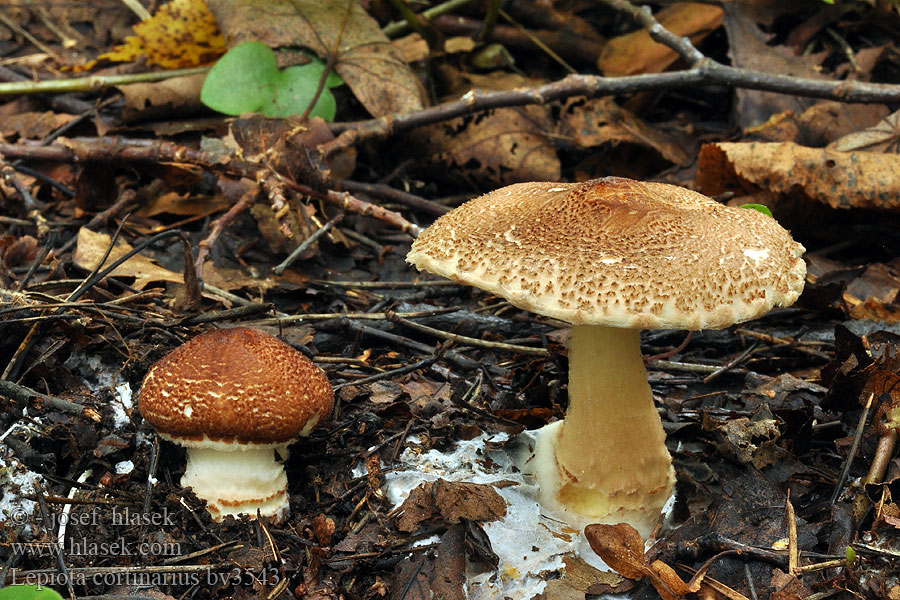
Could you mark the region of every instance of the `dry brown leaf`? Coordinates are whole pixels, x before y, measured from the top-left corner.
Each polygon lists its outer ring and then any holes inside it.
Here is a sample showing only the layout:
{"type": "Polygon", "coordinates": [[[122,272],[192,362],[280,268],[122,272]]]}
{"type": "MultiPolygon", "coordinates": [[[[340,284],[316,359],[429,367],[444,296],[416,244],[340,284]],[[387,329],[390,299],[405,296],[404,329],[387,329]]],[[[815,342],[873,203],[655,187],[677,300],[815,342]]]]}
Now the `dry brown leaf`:
{"type": "Polygon", "coordinates": [[[552,579],[547,581],[544,590],[533,600],[585,600],[585,592],[571,585],[567,579],[552,579]]]}
{"type": "Polygon", "coordinates": [[[506,502],[493,487],[489,485],[466,482],[454,482],[438,479],[434,484],[433,491],[435,506],[447,523],[454,524],[463,519],[471,521],[488,522],[500,519],[506,515],[506,502]]]}
{"type": "Polygon", "coordinates": [[[697,184],[705,194],[716,195],[729,191],[738,191],[750,194],[762,190],[819,201],[834,208],[858,208],[895,211],[900,210],[900,156],[862,152],[840,152],[828,149],[803,147],[793,143],[752,143],[708,143],[701,148],[698,160],[697,184]]]}
{"type": "Polygon", "coordinates": [[[889,115],[873,127],[846,135],[829,145],[829,149],[845,152],[862,151],[900,154],[900,110],[889,115]]]}
{"type": "Polygon", "coordinates": [[[622,143],[635,144],[654,151],[670,163],[684,165],[693,160],[693,155],[689,155],[681,143],[660,131],[646,124],[631,112],[619,106],[610,98],[587,99],[583,98],[575,98],[567,101],[563,108],[560,123],[560,134],[567,137],[580,148],[589,148],[606,144],[615,145],[622,143]]]}
{"type": "MultiPolygon", "coordinates": [[[[203,267],[203,282],[223,290],[230,291],[237,289],[249,289],[261,296],[276,285],[272,278],[253,277],[242,270],[214,266],[211,261],[205,261],[203,267]]],[[[279,281],[285,280],[294,271],[286,271],[279,281]]],[[[299,281],[291,281],[291,283],[303,283],[302,277],[299,281]]]]}
{"type": "Polygon", "coordinates": [[[122,111],[122,118],[126,121],[143,120],[177,114],[191,113],[201,110],[203,105],[200,101],[200,91],[205,80],[206,74],[202,73],[195,75],[168,79],[160,82],[148,83],[137,83],[118,86],[125,98],[125,105],[122,111]]]}
{"type": "Polygon", "coordinates": [[[323,60],[327,58],[339,36],[335,69],[368,112],[375,117],[421,109],[428,100],[422,84],[406,63],[401,53],[394,48],[375,20],[369,16],[357,1],[325,2],[317,0],[210,0],[209,4],[218,21],[220,28],[229,38],[231,45],[250,40],[262,41],[271,47],[308,48],[323,60]]]}
{"type": "Polygon", "coordinates": [[[659,560],[649,564],[644,553],[644,540],[631,525],[623,523],[613,525],[603,524],[592,524],[585,527],[584,534],[591,547],[605,563],[621,575],[633,579],[647,578],[664,600],[677,600],[681,596],[694,593],[700,589],[707,572],[713,562],[727,552],[718,554],[706,561],[687,583],[667,564],[659,560]]]}
{"type": "MultiPolygon", "coordinates": [[[[307,180],[310,169],[317,169],[321,166],[311,164],[309,150],[334,139],[327,123],[319,117],[313,117],[301,122],[298,117],[278,118],[270,118],[259,115],[253,115],[237,119],[231,123],[229,142],[233,142],[244,158],[256,162],[263,163],[281,173],[285,173],[297,181],[307,180]]],[[[326,163],[332,177],[340,179],[348,178],[354,170],[356,152],[353,148],[331,155],[326,163]]]]}
{"type": "Polygon", "coordinates": [[[332,537],[336,529],[335,523],[333,519],[323,514],[319,514],[314,517],[312,524],[312,531],[316,540],[320,546],[330,546],[332,537]]]}
{"type": "Polygon", "coordinates": [[[719,449],[724,453],[735,458],[742,463],[751,463],[758,469],[777,463],[778,458],[776,442],[780,436],[776,420],[769,413],[770,418],[756,418],[752,420],[746,417],[741,417],[728,420],[718,428],[717,432],[720,437],[719,449]]]}
{"type": "MultiPolygon", "coordinates": [[[[137,254],[112,271],[111,276],[118,277],[135,277],[132,287],[142,289],[151,282],[158,281],[183,282],[182,274],[173,272],[160,266],[153,259],[137,254]]],[[[82,226],[79,231],[73,261],[75,265],[87,271],[92,271],[96,268],[109,246],[112,238],[107,234],[94,232],[82,226]]],[[[119,242],[112,250],[104,265],[108,265],[133,249],[126,242],[119,242]]]]}
{"type": "Polygon", "coordinates": [[[835,101],[820,101],[797,114],[790,109],[771,116],[764,124],[744,130],[745,141],[760,141],[777,142],[792,141],[804,146],[819,147],[831,144],[832,149],[844,151],[859,150],[871,150],[867,148],[838,148],[833,146],[834,142],[849,134],[877,124],[888,115],[889,109],[883,105],[848,104],[835,101]]]}
{"type": "MultiPolygon", "coordinates": [[[[762,32],[743,4],[729,2],[724,5],[725,11],[724,24],[729,42],[729,55],[732,66],[764,72],[811,78],[826,78],[823,74],[815,69],[817,59],[825,58],[823,54],[812,56],[797,56],[788,48],[782,45],[769,46],[770,35],[762,32]]],[[[773,115],[789,111],[799,115],[815,100],[788,94],[780,94],[740,88],[735,90],[735,111],[738,125],[743,129],[763,124],[773,115]]]]}
{"type": "Polygon", "coordinates": [[[769,596],[770,600],[801,600],[810,595],[810,591],[806,588],[800,579],[794,575],[785,573],[775,567],[771,581],[771,585],[775,591],[769,596]]]}
{"type": "MultiPolygon", "coordinates": [[[[677,60],[679,56],[673,50],[652,40],[647,30],[642,29],[609,40],[597,60],[598,66],[605,76],[620,76],[661,72],[677,60]]],[[[696,44],[722,23],[723,13],[721,8],[708,4],[684,2],[671,5],[658,12],[656,18],[664,28],[678,36],[688,36],[696,44]]]]}
{"type": "Polygon", "coordinates": [[[229,208],[231,203],[220,193],[210,197],[199,197],[189,194],[183,194],[173,191],[169,191],[154,197],[134,214],[149,218],[162,214],[183,216],[204,217],[229,208]]]}
{"type": "Polygon", "coordinates": [[[850,317],[856,319],[868,319],[893,323],[900,322],[900,306],[897,302],[900,291],[900,276],[896,269],[882,263],[871,263],[864,272],[848,284],[842,294],[843,301],[845,310],[850,317]]]}
{"type": "Polygon", "coordinates": [[[539,105],[514,108],[501,108],[478,115],[463,117],[446,122],[419,128],[411,134],[412,143],[419,157],[445,170],[449,167],[461,169],[473,178],[487,185],[497,186],[526,181],[558,181],[561,176],[561,165],[554,146],[547,134],[552,128],[552,122],[545,109],[539,105]]]}
{"type": "Polygon", "coordinates": [[[644,554],[644,540],[634,528],[624,523],[614,525],[600,524],[592,524],[585,527],[584,534],[591,547],[601,558],[605,563],[621,575],[631,579],[639,579],[645,577],[650,570],[644,554]]]}
{"type": "MultiPolygon", "coordinates": [[[[561,165],[551,138],[555,126],[547,107],[535,105],[515,108],[502,108],[445,122],[418,128],[411,133],[409,147],[414,153],[413,160],[430,164],[438,177],[447,172],[462,169],[468,177],[490,187],[494,187],[524,181],[558,181],[561,175],[561,165]]],[[[483,75],[465,72],[445,66],[438,71],[444,86],[453,91],[450,98],[459,97],[471,90],[501,91],[537,85],[543,81],[500,71],[483,75]]]]}
{"type": "Polygon", "coordinates": [[[34,112],[23,112],[15,114],[4,115],[0,121],[0,136],[10,138],[17,136],[24,139],[42,139],[58,128],[68,123],[77,117],[73,115],[57,113],[47,111],[42,113],[34,112]]]}
{"type": "Polygon", "coordinates": [[[401,515],[398,520],[398,529],[407,532],[415,531],[423,521],[438,515],[448,524],[455,524],[462,520],[486,522],[502,518],[506,513],[506,503],[492,486],[465,482],[453,482],[440,479],[433,482],[425,482],[413,489],[401,507],[401,515]]]}
{"type": "Polygon", "coordinates": [[[26,235],[19,237],[8,235],[0,237],[0,254],[5,267],[10,268],[28,264],[34,260],[37,254],[38,240],[32,236],[26,235]]]}
{"type": "Polygon", "coordinates": [[[432,482],[426,482],[411,490],[408,496],[403,502],[400,507],[400,515],[397,521],[397,526],[400,531],[407,532],[412,532],[416,530],[422,522],[432,517],[434,513],[434,501],[432,493],[432,482]]]}

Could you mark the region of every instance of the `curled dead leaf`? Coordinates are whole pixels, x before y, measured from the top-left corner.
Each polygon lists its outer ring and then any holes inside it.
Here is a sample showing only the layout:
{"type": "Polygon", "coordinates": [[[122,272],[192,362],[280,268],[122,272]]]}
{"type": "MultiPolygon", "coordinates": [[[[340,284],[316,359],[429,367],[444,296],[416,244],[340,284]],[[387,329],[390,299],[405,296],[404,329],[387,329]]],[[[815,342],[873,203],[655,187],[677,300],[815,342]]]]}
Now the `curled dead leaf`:
{"type": "Polygon", "coordinates": [[[667,564],[658,559],[648,564],[644,551],[644,540],[631,525],[623,523],[613,525],[605,524],[592,524],[585,527],[584,533],[591,547],[607,565],[623,576],[632,579],[647,578],[663,600],[678,600],[679,597],[699,591],[708,570],[715,560],[729,552],[720,553],[707,560],[687,583],[667,564]]]}
{"type": "Polygon", "coordinates": [[[859,208],[892,211],[900,211],[900,156],[865,152],[841,152],[824,148],[808,148],[789,142],[779,143],[724,143],[706,144],[701,149],[698,161],[697,183],[705,194],[714,195],[736,190],[748,194],[763,190],[820,202],[835,208],[859,208]]]}

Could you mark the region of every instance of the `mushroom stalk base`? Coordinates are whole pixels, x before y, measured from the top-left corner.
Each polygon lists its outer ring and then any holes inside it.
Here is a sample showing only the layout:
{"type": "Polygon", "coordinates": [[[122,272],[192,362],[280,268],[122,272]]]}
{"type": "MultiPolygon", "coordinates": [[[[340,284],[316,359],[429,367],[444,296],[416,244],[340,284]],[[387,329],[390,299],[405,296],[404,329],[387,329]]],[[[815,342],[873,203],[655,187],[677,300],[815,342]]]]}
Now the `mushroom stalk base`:
{"type": "Polygon", "coordinates": [[[181,481],[182,487],[191,487],[198,497],[207,501],[207,509],[215,521],[221,521],[227,514],[235,517],[245,514],[255,518],[258,510],[262,516],[271,517],[278,522],[287,516],[289,509],[287,494],[287,478],[282,464],[276,461],[273,447],[240,449],[226,451],[210,448],[188,447],[187,452],[187,464],[185,473],[181,481]]]}
{"type": "Polygon", "coordinates": [[[572,328],[569,346],[569,405],[564,422],[554,423],[540,430],[532,469],[540,485],[542,505],[559,513],[571,525],[580,527],[593,522],[615,523],[624,522],[631,524],[645,537],[649,535],[672,491],[675,479],[661,421],[654,404],[640,350],[639,331],[581,324],[572,328]]]}

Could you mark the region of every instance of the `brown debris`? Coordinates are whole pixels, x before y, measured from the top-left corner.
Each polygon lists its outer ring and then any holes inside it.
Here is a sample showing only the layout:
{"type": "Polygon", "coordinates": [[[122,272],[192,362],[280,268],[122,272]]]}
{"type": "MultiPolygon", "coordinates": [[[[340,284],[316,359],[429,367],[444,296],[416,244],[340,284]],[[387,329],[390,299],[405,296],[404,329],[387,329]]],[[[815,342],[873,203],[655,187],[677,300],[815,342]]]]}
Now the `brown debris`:
{"type": "Polygon", "coordinates": [[[462,520],[475,521],[492,521],[502,518],[506,513],[506,503],[492,486],[465,482],[452,482],[439,479],[434,482],[426,482],[413,489],[408,497],[401,506],[401,515],[398,521],[398,527],[401,531],[414,532],[421,523],[437,515],[450,525],[458,523],[462,520]]]}

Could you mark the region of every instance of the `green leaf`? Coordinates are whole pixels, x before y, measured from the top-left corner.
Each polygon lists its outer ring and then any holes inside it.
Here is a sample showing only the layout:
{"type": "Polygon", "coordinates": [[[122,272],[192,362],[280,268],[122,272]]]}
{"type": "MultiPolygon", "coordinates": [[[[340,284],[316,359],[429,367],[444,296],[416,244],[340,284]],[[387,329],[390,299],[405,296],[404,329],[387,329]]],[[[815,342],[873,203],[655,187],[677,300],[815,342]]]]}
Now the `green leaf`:
{"type": "MultiPolygon", "coordinates": [[[[208,73],[201,92],[201,101],[210,108],[222,113],[235,116],[248,112],[259,112],[270,117],[283,117],[303,114],[314,96],[325,67],[322,61],[314,59],[308,64],[289,67],[283,70],[278,69],[274,52],[264,44],[252,41],[242,43],[228,51],[208,73]]],[[[326,78],[325,85],[309,116],[319,116],[328,121],[333,120],[336,111],[336,101],[328,88],[344,84],[342,80],[335,72],[330,72],[326,78]]]]}
{"type": "MultiPolygon", "coordinates": [[[[297,114],[302,114],[312,100],[324,70],[324,64],[320,61],[314,61],[304,65],[288,67],[282,71],[279,83],[276,87],[274,101],[263,108],[262,112],[267,116],[274,117],[284,117],[297,114]]],[[[318,116],[327,121],[333,120],[336,110],[336,104],[333,96],[327,86],[329,76],[326,80],[326,84],[309,116],[318,116]]]]}
{"type": "Polygon", "coordinates": [[[770,217],[774,218],[772,213],[770,209],[766,206],[761,204],[752,203],[748,203],[740,206],[740,208],[755,210],[764,214],[770,217]]]}
{"type": "Polygon", "coordinates": [[[32,585],[14,585],[0,588],[0,600],[62,600],[62,596],[55,591],[47,587],[32,585]]]}
{"type": "Polygon", "coordinates": [[[235,116],[245,112],[259,112],[265,105],[270,104],[275,92],[276,83],[280,77],[275,56],[271,49],[263,43],[252,41],[237,45],[223,55],[208,73],[201,91],[201,102],[210,108],[222,113],[235,116]]]}

